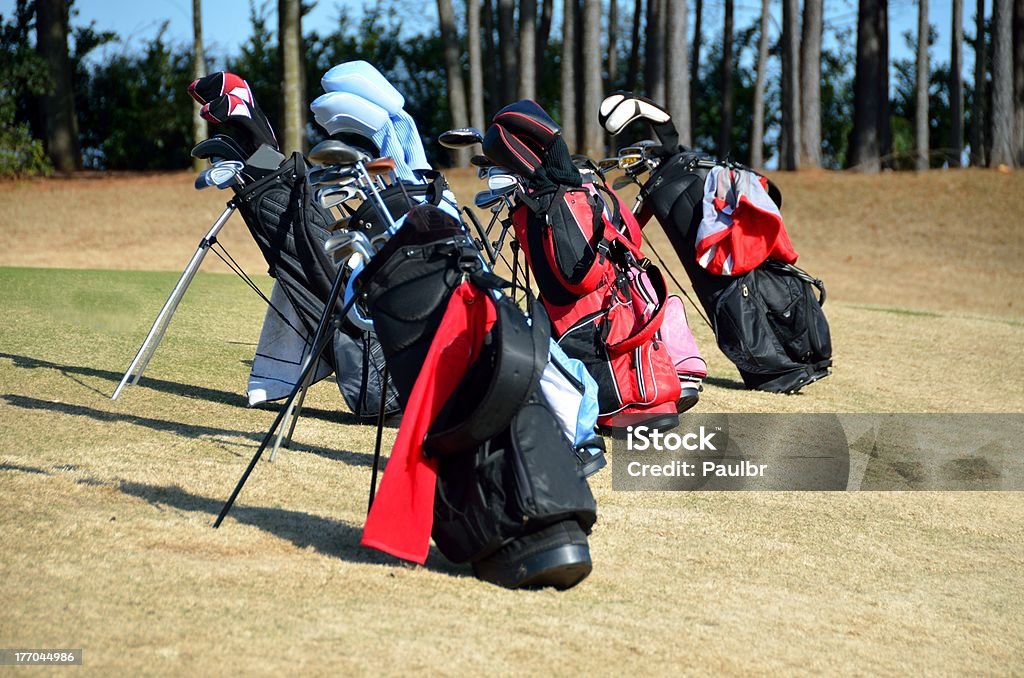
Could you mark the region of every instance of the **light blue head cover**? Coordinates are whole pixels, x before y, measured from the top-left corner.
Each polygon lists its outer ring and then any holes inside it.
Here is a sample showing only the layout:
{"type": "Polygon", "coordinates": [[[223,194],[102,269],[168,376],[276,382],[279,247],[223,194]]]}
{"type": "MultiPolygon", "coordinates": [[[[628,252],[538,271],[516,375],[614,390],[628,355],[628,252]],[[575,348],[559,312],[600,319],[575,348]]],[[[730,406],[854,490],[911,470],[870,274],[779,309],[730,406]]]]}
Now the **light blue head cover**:
{"type": "Polygon", "coordinates": [[[345,92],[335,91],[319,96],[311,105],[311,109],[317,122],[332,136],[341,133],[353,133],[370,139],[390,121],[389,113],[383,108],[360,96],[345,92]]]}
{"type": "Polygon", "coordinates": [[[320,102],[320,113],[314,108],[314,114],[320,124],[332,134],[344,131],[354,131],[357,126],[366,130],[355,132],[371,139],[383,154],[395,160],[397,174],[400,179],[414,182],[418,180],[414,171],[430,169],[415,122],[404,110],[404,98],[376,68],[364,61],[353,61],[334,66],[323,76],[321,83],[328,94],[315,100],[314,106],[320,102]],[[341,92],[345,97],[324,98],[341,92]],[[381,119],[380,109],[387,113],[387,119],[381,119]],[[326,124],[336,119],[334,130],[326,124]]]}

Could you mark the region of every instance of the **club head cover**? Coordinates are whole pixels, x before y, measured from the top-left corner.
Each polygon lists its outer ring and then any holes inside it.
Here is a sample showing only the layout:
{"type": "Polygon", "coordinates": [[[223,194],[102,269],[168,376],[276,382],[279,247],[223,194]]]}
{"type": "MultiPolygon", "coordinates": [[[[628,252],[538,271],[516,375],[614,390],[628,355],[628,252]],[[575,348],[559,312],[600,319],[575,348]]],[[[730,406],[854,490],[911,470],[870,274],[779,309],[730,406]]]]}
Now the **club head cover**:
{"type": "Polygon", "coordinates": [[[311,103],[310,107],[316,121],[331,135],[345,133],[356,134],[362,137],[371,138],[391,119],[385,109],[361,96],[347,92],[333,91],[320,96],[311,103]]]}
{"type": "Polygon", "coordinates": [[[250,154],[256,151],[263,143],[277,150],[279,149],[276,138],[271,127],[264,116],[254,114],[253,107],[240,98],[232,94],[228,94],[216,98],[204,105],[201,110],[201,116],[208,121],[215,124],[225,124],[239,133],[243,149],[250,154]]]}
{"type": "Polygon", "coordinates": [[[194,81],[189,85],[188,94],[199,103],[204,105],[217,98],[229,94],[233,94],[251,105],[255,103],[251,89],[246,81],[241,76],[228,72],[223,71],[210,74],[194,81]]]}
{"type": "Polygon", "coordinates": [[[326,72],[320,81],[325,92],[346,92],[363,98],[386,110],[389,116],[396,115],[404,106],[404,98],[392,84],[373,66],[366,61],[358,60],[336,65],[326,72]]]}
{"type": "Polygon", "coordinates": [[[525,99],[513,103],[499,110],[492,118],[492,122],[500,124],[504,129],[518,137],[521,142],[527,145],[538,155],[542,156],[560,133],[560,128],[541,106],[534,101],[525,99]]]}
{"type": "Polygon", "coordinates": [[[516,135],[512,133],[499,123],[493,123],[486,132],[482,145],[484,153],[491,161],[514,172],[527,179],[532,179],[542,162],[542,156],[527,145],[516,135]]]}
{"type": "Polygon", "coordinates": [[[613,135],[619,134],[627,125],[636,120],[642,119],[656,126],[671,122],[671,115],[660,106],[651,100],[628,92],[616,92],[606,97],[599,107],[599,122],[606,131],[613,135]]]}

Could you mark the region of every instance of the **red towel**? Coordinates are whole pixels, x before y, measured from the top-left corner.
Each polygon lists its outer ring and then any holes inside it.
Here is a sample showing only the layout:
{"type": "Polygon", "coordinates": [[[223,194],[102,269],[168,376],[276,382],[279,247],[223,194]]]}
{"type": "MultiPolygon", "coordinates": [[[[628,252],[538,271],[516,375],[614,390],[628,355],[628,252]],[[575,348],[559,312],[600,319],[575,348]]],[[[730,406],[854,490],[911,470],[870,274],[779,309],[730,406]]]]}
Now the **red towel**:
{"type": "Polygon", "coordinates": [[[489,295],[468,282],[463,282],[453,293],[409,398],[398,435],[363,532],[362,545],[380,550],[403,559],[423,564],[427,557],[432,526],[437,460],[424,457],[422,443],[433,421],[478,356],[485,336],[496,320],[496,309],[489,295]]]}

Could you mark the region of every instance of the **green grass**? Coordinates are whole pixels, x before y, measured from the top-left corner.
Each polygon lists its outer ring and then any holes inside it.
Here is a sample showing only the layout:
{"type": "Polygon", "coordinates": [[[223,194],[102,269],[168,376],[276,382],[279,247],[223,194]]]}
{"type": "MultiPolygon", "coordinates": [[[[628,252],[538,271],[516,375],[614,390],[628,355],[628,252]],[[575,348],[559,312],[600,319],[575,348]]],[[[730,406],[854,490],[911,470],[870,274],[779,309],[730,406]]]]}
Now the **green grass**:
{"type": "MultiPolygon", "coordinates": [[[[317,384],[296,432],[294,449],[258,466],[220,531],[210,525],[273,418],[274,410],[245,408],[245,382],[264,312],[263,302],[231,275],[199,274],[141,382],[114,401],[108,399],[177,278],[175,273],[0,269],[4,295],[0,342],[0,533],[0,643],[8,647],[83,647],[86,671],[98,674],[209,674],[526,673],[530,674],[884,672],[1010,673],[1021,667],[1024,629],[1018,607],[1022,503],[1011,493],[613,493],[608,471],[592,478],[600,518],[590,541],[595,573],[572,592],[511,592],[485,584],[433,551],[425,567],[409,567],[358,546],[366,505],[374,427],[352,421],[332,383],[317,384]]],[[[694,327],[718,379],[702,394],[701,411],[1022,411],[1021,328],[956,318],[872,313],[831,301],[827,307],[838,351],[836,373],[794,397],[744,391],[702,327],[694,327]],[[948,377],[953,364],[963,374],[1001,374],[969,384],[948,377]]],[[[396,433],[385,430],[385,452],[396,433]]]]}

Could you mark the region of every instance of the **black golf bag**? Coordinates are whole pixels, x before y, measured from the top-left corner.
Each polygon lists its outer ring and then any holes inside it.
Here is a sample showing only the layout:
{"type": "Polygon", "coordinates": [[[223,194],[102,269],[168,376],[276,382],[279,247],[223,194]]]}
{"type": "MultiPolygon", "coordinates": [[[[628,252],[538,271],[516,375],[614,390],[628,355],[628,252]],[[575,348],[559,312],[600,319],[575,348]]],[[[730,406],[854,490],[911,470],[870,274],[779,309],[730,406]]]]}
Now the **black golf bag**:
{"type": "MultiPolygon", "coordinates": [[[[478,358],[469,366],[439,411],[422,443],[424,454],[438,460],[432,536],[441,553],[454,562],[471,563],[478,578],[510,588],[549,586],[568,588],[582,580],[591,570],[587,535],[596,520],[596,504],[574,454],[540,388],[541,375],[548,361],[549,329],[540,304],[532,304],[532,323],[500,290],[506,283],[484,269],[479,251],[458,220],[428,204],[411,210],[403,227],[371,261],[359,279],[403,407],[409,412],[421,411],[422,403],[408,401],[420,380],[433,376],[421,373],[446,314],[455,289],[465,282],[484,292],[478,303],[494,303],[496,319],[482,342],[478,358]]],[[[390,472],[402,473],[391,456],[382,486],[383,493],[390,472]]]]}
{"type": "MultiPolygon", "coordinates": [[[[334,217],[312,199],[312,190],[306,179],[307,163],[301,154],[296,153],[284,161],[276,171],[252,183],[236,189],[235,202],[268,265],[268,274],[277,280],[283,292],[296,311],[305,333],[310,337],[314,333],[339,267],[323,249],[334,217]]],[[[322,356],[336,372],[340,391],[353,414],[364,417],[375,416],[379,407],[383,367],[383,357],[375,335],[344,322],[335,335],[333,349],[322,356]]],[[[394,386],[389,384],[385,412],[395,412],[398,408],[394,386]]]]}
{"type": "MultiPolygon", "coordinates": [[[[832,353],[829,327],[822,310],[825,299],[825,284],[793,265],[770,259],[751,271],[735,277],[711,273],[699,264],[696,250],[697,232],[702,220],[705,182],[711,169],[725,165],[704,154],[683,150],[665,158],[642,187],[643,209],[641,221],[653,215],[662,226],[690,278],[694,290],[712,323],[717,342],[721,350],[738,368],[745,385],[750,389],[791,393],[829,374],[832,353]]],[[[767,193],[780,208],[783,200],[777,188],[768,181],[767,193]]]]}

